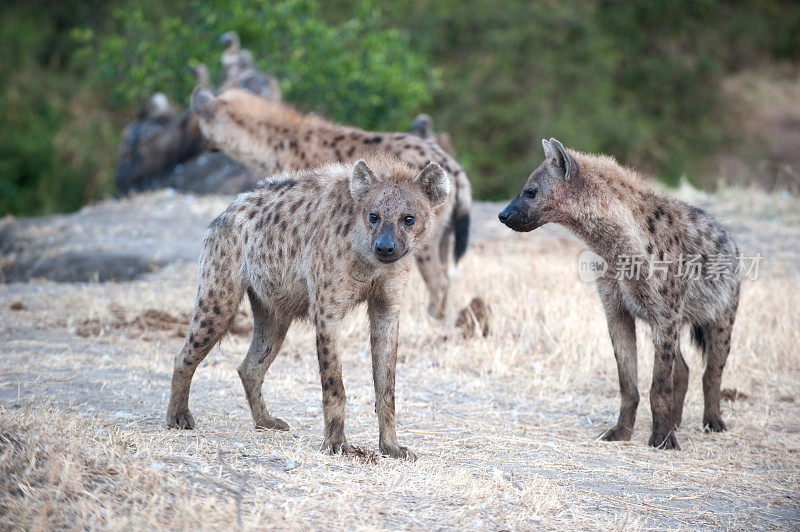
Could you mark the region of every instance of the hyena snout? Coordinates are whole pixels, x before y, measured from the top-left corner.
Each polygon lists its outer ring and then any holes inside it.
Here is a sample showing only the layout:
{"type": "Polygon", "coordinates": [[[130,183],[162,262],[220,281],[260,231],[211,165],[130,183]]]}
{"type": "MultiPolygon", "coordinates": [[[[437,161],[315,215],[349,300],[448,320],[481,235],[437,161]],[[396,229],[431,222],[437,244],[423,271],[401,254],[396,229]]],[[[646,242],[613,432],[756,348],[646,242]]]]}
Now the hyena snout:
{"type": "Polygon", "coordinates": [[[498,217],[501,222],[505,224],[509,221],[512,215],[512,210],[510,204],[499,213],[498,217]]]}
{"type": "Polygon", "coordinates": [[[536,226],[536,221],[531,219],[518,204],[518,199],[514,198],[499,214],[498,217],[501,222],[513,230],[523,232],[532,230],[536,226]]]}
{"type": "Polygon", "coordinates": [[[385,262],[392,262],[402,257],[406,252],[406,248],[397,236],[391,227],[386,226],[380,232],[374,244],[374,251],[380,261],[385,262]]]}

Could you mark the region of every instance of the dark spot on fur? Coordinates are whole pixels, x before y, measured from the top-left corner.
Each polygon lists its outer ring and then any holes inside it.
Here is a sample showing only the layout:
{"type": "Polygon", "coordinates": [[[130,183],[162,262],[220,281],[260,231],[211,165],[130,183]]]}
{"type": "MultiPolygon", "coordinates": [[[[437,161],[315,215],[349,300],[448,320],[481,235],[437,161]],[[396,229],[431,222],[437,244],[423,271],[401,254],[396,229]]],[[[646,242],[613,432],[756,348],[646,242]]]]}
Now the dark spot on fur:
{"type": "Polygon", "coordinates": [[[209,225],[209,229],[219,229],[225,227],[227,224],[227,218],[224,213],[214,219],[209,225]]]}
{"type": "Polygon", "coordinates": [[[700,216],[704,214],[703,210],[694,206],[690,206],[689,208],[690,212],[690,216],[692,220],[696,222],[700,216]]]}
{"type": "Polygon", "coordinates": [[[286,179],[267,181],[263,186],[268,189],[273,191],[277,191],[290,188],[296,185],[296,181],[294,179],[286,178],[286,179]]]}
{"type": "Polygon", "coordinates": [[[648,228],[650,233],[653,234],[655,233],[655,228],[654,221],[652,217],[648,217],[647,220],[648,228]]]}

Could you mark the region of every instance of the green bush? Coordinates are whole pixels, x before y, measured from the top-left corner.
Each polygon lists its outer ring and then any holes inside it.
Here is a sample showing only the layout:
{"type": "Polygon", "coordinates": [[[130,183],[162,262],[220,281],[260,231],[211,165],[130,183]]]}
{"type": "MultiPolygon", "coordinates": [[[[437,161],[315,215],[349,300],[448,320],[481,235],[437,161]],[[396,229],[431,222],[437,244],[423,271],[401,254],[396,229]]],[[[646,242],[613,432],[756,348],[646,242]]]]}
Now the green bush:
{"type": "Polygon", "coordinates": [[[542,157],[540,138],[554,136],[579,149],[607,153],[672,183],[684,174],[703,185],[706,166],[720,151],[736,144],[738,110],[722,97],[721,82],[730,74],[771,62],[797,62],[800,57],[800,3],[790,0],[694,1],[528,0],[416,0],[405,2],[330,0],[258,0],[247,3],[224,0],[163,2],[158,0],[28,0],[3,6],[0,23],[0,213],[35,214],[73,210],[108,193],[122,129],[152,92],[161,91],[185,106],[194,83],[187,67],[204,61],[220,81],[219,36],[235,29],[262,69],[279,77],[285,98],[303,111],[322,113],[337,121],[372,129],[405,130],[416,113],[428,111],[453,138],[459,161],[467,168],[478,200],[510,197],[542,157]]]}
{"type": "Polygon", "coordinates": [[[33,17],[34,9],[6,10],[0,24],[0,40],[5,44],[0,49],[0,161],[0,214],[38,214],[71,211],[79,208],[88,201],[102,197],[110,191],[108,169],[116,152],[117,137],[105,116],[97,117],[89,113],[84,114],[86,95],[80,86],[80,81],[54,67],[54,52],[59,47],[53,42],[55,33],[53,19],[33,17]]]}
{"type": "Polygon", "coordinates": [[[542,159],[541,138],[556,137],[576,149],[614,154],[620,161],[656,175],[668,183],[675,183],[682,174],[708,185],[702,175],[723,144],[736,138],[736,111],[721,94],[720,83],[729,73],[771,61],[800,59],[800,4],[786,0],[727,2],[712,0],[625,1],[583,0],[508,2],[504,0],[422,0],[388,4],[388,19],[396,27],[413,29],[412,46],[428,53],[441,72],[441,86],[430,111],[441,128],[450,131],[460,160],[468,166],[476,197],[499,199],[515,194],[520,183],[542,159]]]}
{"type": "Polygon", "coordinates": [[[393,29],[382,29],[376,0],[361,2],[351,18],[335,28],[322,20],[320,3],[309,0],[262,0],[245,3],[229,0],[194,1],[181,8],[167,11],[160,2],[124,2],[113,10],[112,25],[98,35],[89,30],[76,30],[73,35],[87,44],[80,54],[92,81],[111,98],[113,105],[128,105],[143,100],[156,91],[161,91],[180,103],[187,103],[194,81],[186,66],[206,62],[216,80],[220,79],[220,36],[227,30],[237,30],[244,46],[253,52],[258,67],[277,76],[287,100],[308,111],[322,112],[334,119],[370,128],[390,128],[407,121],[413,110],[431,101],[431,91],[435,78],[424,57],[410,50],[406,36],[393,29]]]}

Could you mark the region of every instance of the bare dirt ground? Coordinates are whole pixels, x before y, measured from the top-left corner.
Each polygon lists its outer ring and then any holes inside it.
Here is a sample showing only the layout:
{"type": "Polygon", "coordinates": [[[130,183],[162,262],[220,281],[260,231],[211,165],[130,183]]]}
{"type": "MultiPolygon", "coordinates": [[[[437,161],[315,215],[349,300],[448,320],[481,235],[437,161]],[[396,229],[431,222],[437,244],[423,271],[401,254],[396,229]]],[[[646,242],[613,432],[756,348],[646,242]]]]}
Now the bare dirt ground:
{"type": "MultiPolygon", "coordinates": [[[[401,322],[397,392],[398,438],[420,456],[418,463],[322,455],[321,393],[310,328],[295,324],[263,387],[269,409],[292,425],[289,432],[256,432],[235,370],[248,346],[246,305],[235,334],[228,335],[197,370],[190,403],[199,425],[195,431],[170,431],[163,426],[174,352],[178,350],[196,286],[195,262],[205,226],[228,203],[230,197],[197,197],[162,191],[98,204],[73,215],[0,223],[4,272],[20,264],[37,265],[52,280],[69,267],[52,261],[68,251],[83,257],[136,257],[149,267],[139,272],[115,268],[104,278],[103,261],[89,262],[93,279],[111,278],[119,281],[60,283],[45,279],[0,284],[0,529],[92,528],[401,529],[636,529],[737,528],[798,529],[800,523],[800,202],[797,198],[742,189],[723,190],[712,196],[686,189],[669,192],[709,208],[733,230],[745,252],[763,255],[758,279],[746,281],[723,387],[731,390],[722,410],[730,431],[720,434],[702,434],[701,356],[684,340],[691,377],[683,428],[677,432],[682,451],[666,452],[646,447],[650,418],[647,396],[653,362],[648,330],[639,326],[641,404],[634,439],[628,443],[595,442],[595,438],[616,420],[619,398],[613,354],[595,288],[577,278],[577,258],[583,246],[556,227],[516,236],[495,221],[500,205],[476,204],[473,247],[459,268],[446,325],[427,319],[422,281],[415,274],[401,322]],[[453,325],[454,313],[478,294],[493,308],[489,338],[464,340],[453,325]]],[[[378,450],[365,313],[359,310],[345,321],[342,343],[350,441],[364,448],[378,450]]]]}

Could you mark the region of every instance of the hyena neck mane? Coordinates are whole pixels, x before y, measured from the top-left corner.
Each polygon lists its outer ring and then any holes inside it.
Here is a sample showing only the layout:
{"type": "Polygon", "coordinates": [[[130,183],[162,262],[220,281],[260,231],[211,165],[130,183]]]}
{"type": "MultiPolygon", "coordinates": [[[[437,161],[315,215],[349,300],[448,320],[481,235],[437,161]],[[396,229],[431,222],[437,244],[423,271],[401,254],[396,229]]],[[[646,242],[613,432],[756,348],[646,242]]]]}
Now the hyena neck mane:
{"type": "Polygon", "coordinates": [[[642,221],[653,203],[655,195],[646,183],[632,170],[618,164],[614,158],[570,151],[579,168],[578,176],[560,203],[561,215],[564,219],[561,223],[582,239],[595,252],[607,260],[615,261],[620,255],[644,253],[646,238],[643,233],[642,221]]]}
{"type": "Polygon", "coordinates": [[[292,168],[308,168],[334,160],[343,161],[355,158],[356,154],[353,146],[356,140],[366,146],[380,142],[380,137],[365,139],[371,134],[356,128],[339,125],[319,116],[302,114],[287,104],[254,97],[237,89],[230,89],[218,97],[220,101],[225,103],[218,120],[211,121],[210,131],[204,130],[204,134],[213,140],[218,139],[223,140],[223,146],[248,166],[271,172],[292,168]],[[234,138],[229,127],[244,134],[233,144],[224,140],[234,138]],[[289,164],[288,159],[297,159],[295,163],[289,164]],[[326,152],[333,152],[331,158],[326,152]]]}

